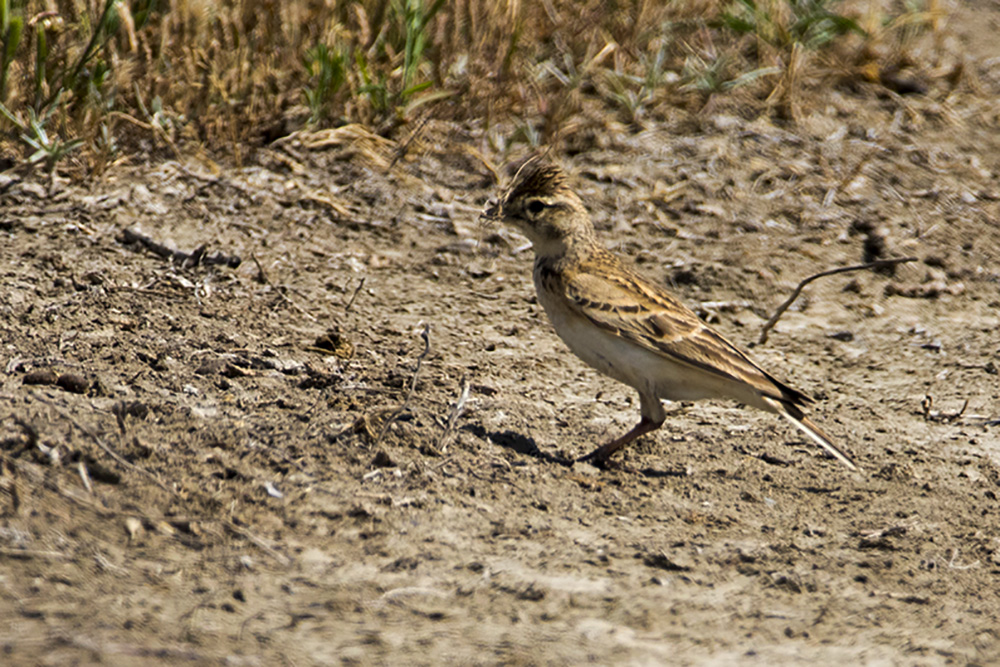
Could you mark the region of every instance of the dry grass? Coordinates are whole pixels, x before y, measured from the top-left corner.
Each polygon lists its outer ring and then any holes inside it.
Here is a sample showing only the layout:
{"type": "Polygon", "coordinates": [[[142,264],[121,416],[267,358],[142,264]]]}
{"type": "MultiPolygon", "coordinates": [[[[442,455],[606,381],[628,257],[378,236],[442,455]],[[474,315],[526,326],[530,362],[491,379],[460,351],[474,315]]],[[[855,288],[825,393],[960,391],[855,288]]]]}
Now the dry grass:
{"type": "Polygon", "coordinates": [[[240,1],[179,0],[170,4],[153,0],[0,0],[3,81],[0,87],[0,157],[9,165],[26,161],[51,169],[71,163],[79,173],[100,172],[112,162],[151,154],[205,149],[241,160],[247,151],[307,125],[322,127],[357,121],[388,137],[424,115],[480,124],[501,153],[513,143],[556,143],[587,123],[619,123],[636,128],[676,112],[697,113],[731,99],[745,115],[767,112],[794,122],[809,90],[830,81],[900,85],[899,71],[910,64],[909,47],[919,35],[936,32],[943,15],[933,0],[925,9],[888,11],[871,2],[854,6],[825,0],[679,0],[545,0],[541,2],[460,0],[240,1]]]}

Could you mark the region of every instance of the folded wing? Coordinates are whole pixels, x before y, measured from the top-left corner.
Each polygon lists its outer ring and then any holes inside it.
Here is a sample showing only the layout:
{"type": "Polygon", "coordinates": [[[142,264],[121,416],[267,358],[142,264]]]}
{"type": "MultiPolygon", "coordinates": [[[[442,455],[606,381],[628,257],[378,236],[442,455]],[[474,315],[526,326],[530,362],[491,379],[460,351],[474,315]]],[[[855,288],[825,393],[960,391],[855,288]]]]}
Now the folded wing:
{"type": "MultiPolygon", "coordinates": [[[[737,382],[749,384],[763,395],[791,405],[800,405],[812,402],[809,397],[775,379],[760,368],[741,351],[699,319],[695,313],[670,294],[631,271],[589,271],[584,268],[565,279],[565,294],[578,312],[599,327],[613,332],[637,345],[675,361],[737,382]]],[[[609,262],[610,254],[600,260],[609,262]]]]}

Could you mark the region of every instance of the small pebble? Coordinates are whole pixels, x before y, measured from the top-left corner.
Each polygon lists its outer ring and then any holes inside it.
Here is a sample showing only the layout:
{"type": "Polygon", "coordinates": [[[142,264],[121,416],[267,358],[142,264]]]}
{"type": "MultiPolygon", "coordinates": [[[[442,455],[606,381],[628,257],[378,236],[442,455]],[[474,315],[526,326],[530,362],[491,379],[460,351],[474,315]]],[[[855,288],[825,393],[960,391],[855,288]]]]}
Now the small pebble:
{"type": "Polygon", "coordinates": [[[56,382],[56,385],[69,392],[73,393],[82,394],[86,393],[90,385],[88,381],[82,377],[78,375],[70,373],[66,373],[59,376],[56,382]]]}
{"type": "Polygon", "coordinates": [[[28,385],[56,385],[59,378],[56,372],[51,369],[40,369],[27,373],[23,378],[22,383],[28,385]]]}

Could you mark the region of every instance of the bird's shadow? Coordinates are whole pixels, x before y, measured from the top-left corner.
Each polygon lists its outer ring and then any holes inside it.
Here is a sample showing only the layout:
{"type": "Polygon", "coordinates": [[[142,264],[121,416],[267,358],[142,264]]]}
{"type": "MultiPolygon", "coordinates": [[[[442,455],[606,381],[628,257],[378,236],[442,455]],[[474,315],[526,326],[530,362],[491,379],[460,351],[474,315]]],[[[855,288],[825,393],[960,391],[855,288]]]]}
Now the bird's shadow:
{"type": "MultiPolygon", "coordinates": [[[[533,438],[511,430],[501,431],[488,431],[479,424],[470,424],[461,428],[481,439],[486,439],[499,446],[546,463],[555,463],[569,468],[579,461],[575,459],[556,455],[541,450],[533,438]]],[[[649,467],[637,469],[616,461],[590,462],[587,463],[605,471],[618,471],[629,472],[651,478],[676,477],[686,477],[689,473],[685,470],[661,470],[649,467]]]]}
{"type": "Polygon", "coordinates": [[[479,424],[464,426],[462,430],[468,431],[480,439],[487,439],[492,443],[520,454],[534,458],[547,463],[556,463],[568,467],[573,466],[574,459],[562,457],[545,452],[540,449],[534,439],[517,432],[509,430],[503,431],[488,431],[479,424]]]}

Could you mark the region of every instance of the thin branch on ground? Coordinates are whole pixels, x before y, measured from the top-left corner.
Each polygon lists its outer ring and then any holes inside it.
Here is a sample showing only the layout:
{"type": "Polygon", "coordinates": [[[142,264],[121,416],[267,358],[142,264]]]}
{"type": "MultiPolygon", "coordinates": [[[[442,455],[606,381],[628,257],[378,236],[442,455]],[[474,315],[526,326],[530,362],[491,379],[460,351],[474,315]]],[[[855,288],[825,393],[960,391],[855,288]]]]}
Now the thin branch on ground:
{"type": "Polygon", "coordinates": [[[83,364],[68,361],[60,357],[48,356],[50,357],[37,357],[21,358],[17,357],[13,358],[7,363],[5,371],[8,374],[12,374],[19,370],[28,370],[25,366],[40,366],[63,365],[72,368],[83,368],[83,364]]]}
{"type": "Polygon", "coordinates": [[[416,128],[406,140],[395,149],[393,158],[384,173],[388,175],[400,159],[404,158],[411,145],[417,138],[432,117],[428,114],[419,122],[416,128]]]}
{"type": "Polygon", "coordinates": [[[29,559],[38,558],[62,560],[71,557],[67,554],[53,551],[39,550],[28,550],[24,549],[0,547],[0,556],[17,559],[29,559]]]}
{"type": "Polygon", "coordinates": [[[969,404],[969,400],[965,399],[961,408],[955,413],[932,412],[932,408],[934,400],[931,395],[926,395],[921,402],[922,413],[925,421],[948,423],[958,420],[964,415],[969,404]]]}
{"type": "Polygon", "coordinates": [[[110,119],[118,118],[133,124],[136,126],[149,131],[155,136],[163,139],[173,153],[176,160],[180,161],[182,158],[182,154],[173,140],[166,131],[155,122],[148,123],[138,119],[131,115],[120,111],[111,111],[108,115],[110,119]]]}
{"type": "Polygon", "coordinates": [[[247,530],[236,525],[231,520],[223,520],[222,525],[232,533],[249,541],[274,559],[283,566],[287,566],[291,564],[291,560],[286,556],[282,554],[269,545],[261,538],[255,535],[247,530]]]}
{"type": "Polygon", "coordinates": [[[158,256],[183,266],[214,265],[224,265],[235,269],[241,264],[242,260],[238,255],[226,255],[220,252],[210,255],[206,254],[206,245],[200,246],[190,253],[172,249],[133,229],[124,228],[121,235],[120,241],[126,244],[138,243],[158,256]]]}
{"type": "Polygon", "coordinates": [[[274,287],[267,273],[258,259],[255,254],[251,254],[251,258],[254,262],[258,270],[257,281],[262,284],[274,287]]]}
{"type": "Polygon", "coordinates": [[[359,293],[363,287],[367,278],[363,276],[360,280],[351,297],[344,309],[345,313],[349,312],[355,301],[359,293]]]}
{"type": "Polygon", "coordinates": [[[89,473],[83,460],[77,461],[77,471],[85,488],[88,493],[93,493],[93,487],[89,473]]]}
{"type": "Polygon", "coordinates": [[[148,477],[158,486],[168,492],[176,495],[178,493],[151,472],[128,461],[116,452],[94,431],[89,427],[83,424],[54,402],[36,393],[32,393],[33,398],[52,407],[58,413],[91,439],[107,454],[119,464],[128,470],[140,473],[148,477]]]}
{"type": "Polygon", "coordinates": [[[287,303],[314,322],[318,321],[316,317],[311,314],[286,294],[286,289],[282,286],[273,284],[256,255],[252,253],[251,257],[255,263],[259,272],[258,281],[270,287],[287,303]]]}
{"type": "Polygon", "coordinates": [[[463,412],[470,393],[470,383],[463,375],[459,396],[449,416],[443,432],[438,441],[437,445],[437,449],[440,454],[444,454],[448,445],[450,439],[454,432],[458,420],[463,412]]]}
{"type": "Polygon", "coordinates": [[[788,298],[778,307],[773,315],[762,328],[757,344],[762,345],[767,341],[769,333],[783,314],[787,311],[808,284],[819,278],[849,272],[893,266],[899,264],[917,261],[917,257],[906,257],[893,259],[879,260],[863,264],[837,268],[824,271],[810,276],[802,280],[796,287],[788,298]]]}
{"type": "Polygon", "coordinates": [[[410,388],[404,401],[385,421],[382,425],[377,436],[373,442],[373,446],[377,446],[390,426],[401,414],[407,410],[414,394],[422,364],[429,352],[430,348],[429,333],[430,325],[425,322],[421,335],[424,342],[424,351],[418,356],[416,368],[412,377],[410,388]]]}

